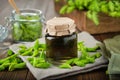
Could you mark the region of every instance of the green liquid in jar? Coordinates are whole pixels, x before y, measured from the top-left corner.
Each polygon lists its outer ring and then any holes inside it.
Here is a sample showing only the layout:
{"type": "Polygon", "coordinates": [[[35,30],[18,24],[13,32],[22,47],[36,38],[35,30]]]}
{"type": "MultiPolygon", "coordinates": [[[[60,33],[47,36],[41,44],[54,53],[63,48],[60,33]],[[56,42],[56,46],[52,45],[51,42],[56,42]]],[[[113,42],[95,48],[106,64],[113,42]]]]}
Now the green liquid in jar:
{"type": "Polygon", "coordinates": [[[48,58],[49,59],[53,61],[64,62],[64,61],[72,58],[77,57],[77,34],[75,33],[71,34],[73,35],[59,36],[50,36],[48,33],[45,37],[46,43],[46,55],[48,58]]]}

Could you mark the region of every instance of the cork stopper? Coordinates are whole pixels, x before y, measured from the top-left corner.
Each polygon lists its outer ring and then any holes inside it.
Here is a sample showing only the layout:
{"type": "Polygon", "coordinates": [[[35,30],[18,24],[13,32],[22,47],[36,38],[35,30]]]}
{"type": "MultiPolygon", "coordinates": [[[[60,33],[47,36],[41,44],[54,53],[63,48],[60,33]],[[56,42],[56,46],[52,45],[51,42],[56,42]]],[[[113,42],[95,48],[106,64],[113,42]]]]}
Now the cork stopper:
{"type": "Polygon", "coordinates": [[[56,17],[50,20],[48,20],[46,24],[47,24],[46,27],[46,33],[48,33],[50,35],[55,36],[59,36],[70,35],[76,31],[76,26],[74,22],[75,21],[67,17],[56,17]]]}

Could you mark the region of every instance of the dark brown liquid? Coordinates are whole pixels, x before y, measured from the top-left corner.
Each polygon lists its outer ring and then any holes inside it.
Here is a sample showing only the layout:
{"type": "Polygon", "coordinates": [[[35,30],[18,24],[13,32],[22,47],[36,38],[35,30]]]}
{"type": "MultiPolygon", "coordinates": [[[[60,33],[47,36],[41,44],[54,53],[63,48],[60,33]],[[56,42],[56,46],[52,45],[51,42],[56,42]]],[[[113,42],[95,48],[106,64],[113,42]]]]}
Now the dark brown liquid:
{"type": "Polygon", "coordinates": [[[46,52],[46,56],[51,59],[55,61],[65,60],[73,58],[73,57],[77,57],[77,34],[75,33],[71,34],[73,35],[61,36],[51,36],[47,34],[45,37],[46,41],[46,48],[47,46],[46,50],[47,48],[46,52]]]}

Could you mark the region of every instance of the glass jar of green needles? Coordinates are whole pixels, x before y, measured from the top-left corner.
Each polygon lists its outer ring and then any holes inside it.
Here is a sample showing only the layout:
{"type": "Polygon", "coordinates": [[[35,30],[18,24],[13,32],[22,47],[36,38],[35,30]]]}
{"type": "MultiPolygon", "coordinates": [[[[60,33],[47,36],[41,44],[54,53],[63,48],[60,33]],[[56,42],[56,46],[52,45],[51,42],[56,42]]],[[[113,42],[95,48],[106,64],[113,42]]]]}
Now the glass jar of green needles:
{"type": "Polygon", "coordinates": [[[43,14],[42,11],[34,9],[21,9],[20,12],[20,14],[16,13],[16,11],[14,10],[9,18],[8,17],[12,30],[11,28],[12,38],[14,42],[21,42],[25,41],[25,42],[37,40],[35,39],[42,37],[42,30],[44,19],[45,19],[43,14]]]}

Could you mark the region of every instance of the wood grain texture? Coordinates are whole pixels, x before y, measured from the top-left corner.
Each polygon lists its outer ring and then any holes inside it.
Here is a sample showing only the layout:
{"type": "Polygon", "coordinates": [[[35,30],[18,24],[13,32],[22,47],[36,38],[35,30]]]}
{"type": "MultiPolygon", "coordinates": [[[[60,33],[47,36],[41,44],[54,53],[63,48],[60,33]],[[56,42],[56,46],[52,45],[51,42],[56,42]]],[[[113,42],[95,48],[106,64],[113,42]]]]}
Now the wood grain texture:
{"type": "MultiPolygon", "coordinates": [[[[64,16],[72,18],[74,20],[75,20],[77,27],[80,31],[86,31],[92,34],[97,34],[111,32],[119,32],[120,30],[120,18],[113,18],[105,14],[101,13],[98,14],[98,18],[100,23],[98,24],[100,25],[95,25],[94,22],[86,17],[86,11],[82,11],[74,10],[73,12],[66,14],[68,13],[64,14],[60,14],[60,16],[64,16]]],[[[55,6],[55,9],[58,14],[59,14],[59,12],[62,6],[66,3],[65,0],[60,0],[60,2],[54,2],[55,6]]]]}
{"type": "MultiPolygon", "coordinates": [[[[15,1],[18,8],[21,9],[29,9],[27,8],[32,9],[37,9],[41,10],[46,18],[46,20],[50,19],[56,16],[58,16],[54,9],[54,5],[53,0],[13,0],[15,1]]],[[[5,24],[5,19],[3,18],[8,17],[9,17],[13,9],[9,3],[8,4],[8,0],[0,0],[0,24],[3,24],[1,25],[5,24]]]]}
{"type": "MultiPolygon", "coordinates": [[[[42,10],[45,16],[46,16],[46,20],[47,20],[56,16],[60,16],[58,15],[57,15],[54,9],[54,4],[53,0],[15,0],[16,3],[19,8],[34,8],[42,10]]],[[[72,76],[64,77],[66,78],[56,79],[59,80],[109,80],[109,76],[105,74],[105,71],[108,69],[106,68],[101,68],[93,71],[91,71],[87,73],[77,74],[72,76]]],[[[12,71],[11,72],[6,70],[4,71],[0,71],[0,80],[36,80],[29,70],[27,69],[28,68],[24,69],[12,71]]],[[[9,4],[7,0],[0,0],[0,24],[4,25],[5,23],[4,17],[9,16],[11,12],[13,9],[9,4]]],[[[116,32],[114,33],[97,34],[93,34],[93,35],[97,40],[102,41],[105,39],[110,38],[116,35],[120,34],[120,32],[116,32]]],[[[4,57],[5,57],[6,53],[4,52],[3,54],[3,51],[0,51],[0,59],[4,57]]],[[[74,19],[78,20],[78,17],[74,17],[74,19]]],[[[8,39],[5,41],[10,42],[10,40],[8,39]]],[[[49,80],[49,78],[44,79],[47,80],[49,80]]],[[[75,13],[74,14],[75,16],[75,13]]]]}

